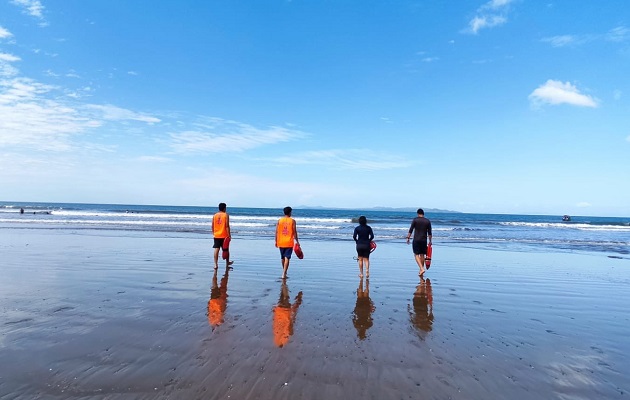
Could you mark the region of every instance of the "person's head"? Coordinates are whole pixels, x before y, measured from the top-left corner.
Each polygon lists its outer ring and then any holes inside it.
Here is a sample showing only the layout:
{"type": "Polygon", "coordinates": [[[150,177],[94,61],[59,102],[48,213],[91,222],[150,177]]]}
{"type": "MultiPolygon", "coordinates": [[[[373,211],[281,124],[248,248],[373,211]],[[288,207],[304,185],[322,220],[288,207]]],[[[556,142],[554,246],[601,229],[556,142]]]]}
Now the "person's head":
{"type": "Polygon", "coordinates": [[[417,214],[420,216],[424,216],[424,210],[421,208],[420,208],[417,210],[417,214]]]}
{"type": "Polygon", "coordinates": [[[226,203],[220,203],[218,207],[219,209],[219,211],[225,212],[226,210],[226,203]]]}
{"type": "Polygon", "coordinates": [[[367,225],[367,220],[365,216],[360,216],[358,220],[359,224],[362,225],[367,225]]]}
{"type": "Polygon", "coordinates": [[[285,216],[291,216],[292,212],[292,208],[288,206],[283,209],[283,211],[285,216]]]}

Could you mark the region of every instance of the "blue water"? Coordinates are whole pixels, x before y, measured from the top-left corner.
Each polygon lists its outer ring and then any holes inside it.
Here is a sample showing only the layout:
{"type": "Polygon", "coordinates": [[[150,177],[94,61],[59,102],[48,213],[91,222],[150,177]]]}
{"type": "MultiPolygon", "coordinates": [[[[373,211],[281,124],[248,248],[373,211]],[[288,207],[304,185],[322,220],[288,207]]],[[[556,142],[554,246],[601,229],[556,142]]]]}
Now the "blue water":
{"type": "MultiPolygon", "coordinates": [[[[624,257],[630,253],[630,217],[601,217],[573,216],[571,222],[562,222],[562,216],[536,215],[478,214],[443,212],[428,212],[426,216],[432,221],[434,243],[438,245],[483,247],[520,251],[547,250],[605,252],[611,257],[624,257]]],[[[217,211],[216,207],[125,205],[55,203],[22,203],[0,202],[0,228],[6,233],[12,229],[50,229],[134,231],[157,232],[174,236],[183,235],[208,235],[213,214],[217,211]],[[24,214],[19,213],[20,208],[24,208],[24,214]]],[[[416,214],[412,211],[297,209],[292,213],[297,222],[299,235],[302,240],[351,240],[353,230],[360,215],[366,216],[375,233],[377,244],[404,240],[411,220],[416,214]]],[[[282,209],[250,208],[228,208],[231,219],[232,235],[236,238],[270,238],[274,236],[276,220],[282,215],[282,209]]]]}

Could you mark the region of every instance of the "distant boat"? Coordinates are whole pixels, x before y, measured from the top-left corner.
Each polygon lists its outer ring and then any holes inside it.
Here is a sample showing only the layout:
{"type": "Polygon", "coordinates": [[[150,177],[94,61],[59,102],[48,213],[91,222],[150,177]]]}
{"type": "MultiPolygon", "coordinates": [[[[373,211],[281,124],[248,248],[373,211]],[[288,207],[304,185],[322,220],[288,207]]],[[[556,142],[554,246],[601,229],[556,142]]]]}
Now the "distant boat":
{"type": "Polygon", "coordinates": [[[571,217],[569,215],[565,215],[562,217],[562,221],[567,222],[571,221],[571,217]]]}

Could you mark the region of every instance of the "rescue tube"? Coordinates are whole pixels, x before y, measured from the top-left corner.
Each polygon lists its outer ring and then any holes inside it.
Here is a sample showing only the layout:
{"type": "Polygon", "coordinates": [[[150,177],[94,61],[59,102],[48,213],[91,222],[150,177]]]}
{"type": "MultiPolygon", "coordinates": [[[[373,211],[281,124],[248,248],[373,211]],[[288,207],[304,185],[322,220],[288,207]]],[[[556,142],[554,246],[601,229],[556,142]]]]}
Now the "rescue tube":
{"type": "Polygon", "coordinates": [[[303,256],[303,252],[299,243],[295,243],[294,247],[294,251],[298,259],[303,259],[304,255],[303,256]]]}
{"type": "Polygon", "coordinates": [[[371,241],[370,244],[370,253],[374,252],[377,247],[377,244],[373,241],[371,241]]]}
{"type": "Polygon", "coordinates": [[[430,242],[427,247],[427,252],[425,258],[425,263],[427,270],[429,269],[431,265],[432,255],[432,245],[430,242]]]}
{"type": "Polygon", "coordinates": [[[229,258],[229,247],[231,239],[230,237],[226,237],[224,240],[222,247],[222,259],[224,260],[228,260],[229,258]]]}

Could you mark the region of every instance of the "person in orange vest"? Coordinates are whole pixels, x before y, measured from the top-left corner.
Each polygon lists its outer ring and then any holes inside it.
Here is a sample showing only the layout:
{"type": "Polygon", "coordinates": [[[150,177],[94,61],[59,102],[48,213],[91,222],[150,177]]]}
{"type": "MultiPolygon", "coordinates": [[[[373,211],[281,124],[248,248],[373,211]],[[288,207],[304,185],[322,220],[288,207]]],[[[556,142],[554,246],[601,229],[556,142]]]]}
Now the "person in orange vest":
{"type": "Polygon", "coordinates": [[[291,257],[293,252],[294,243],[300,244],[299,242],[295,219],[291,218],[292,212],[292,207],[285,207],[283,210],[285,216],[278,220],[275,237],[275,246],[280,250],[282,269],[283,267],[282,279],[286,279],[291,257]]]}
{"type": "MultiPolygon", "coordinates": [[[[231,237],[229,221],[229,216],[226,211],[226,203],[220,203],[218,207],[220,211],[213,215],[212,224],[212,230],[214,238],[214,270],[218,269],[219,250],[222,249],[225,239],[231,237]]],[[[229,255],[226,261],[226,268],[233,264],[233,261],[229,261],[229,255]]]]}

